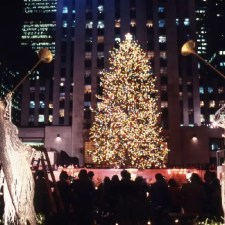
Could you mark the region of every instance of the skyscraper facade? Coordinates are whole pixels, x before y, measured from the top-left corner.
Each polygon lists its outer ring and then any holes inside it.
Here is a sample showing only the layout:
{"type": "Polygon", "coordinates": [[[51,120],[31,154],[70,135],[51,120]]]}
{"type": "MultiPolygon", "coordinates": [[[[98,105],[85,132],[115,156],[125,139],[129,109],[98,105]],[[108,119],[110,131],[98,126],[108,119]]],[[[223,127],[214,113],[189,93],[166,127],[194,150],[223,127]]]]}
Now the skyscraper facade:
{"type": "MultiPolygon", "coordinates": [[[[210,136],[220,136],[220,130],[201,126],[201,104],[199,90],[198,61],[192,56],[185,57],[180,55],[180,48],[186,41],[191,39],[196,40],[198,34],[196,5],[194,0],[186,1],[184,5],[182,0],[175,1],[123,0],[86,0],[66,1],[57,1],[55,35],[55,51],[53,89],[49,80],[49,89],[42,89],[43,103],[40,99],[41,86],[34,87],[27,82],[24,90],[30,89],[30,94],[36,98],[35,102],[24,96],[23,100],[24,116],[21,123],[20,135],[22,139],[41,139],[47,148],[66,151],[69,155],[78,157],[82,166],[85,162],[86,147],[89,142],[89,130],[93,118],[90,107],[95,107],[97,103],[96,94],[101,94],[100,79],[102,70],[108,68],[109,51],[124,39],[126,33],[131,33],[148,55],[153,74],[157,77],[157,86],[160,97],[159,105],[161,110],[161,122],[170,152],[168,158],[168,165],[184,165],[192,163],[209,163],[210,153],[208,143],[210,136]],[[198,135],[198,142],[193,142],[192,137],[198,135]],[[42,129],[39,125],[42,120],[42,129]],[[42,117],[39,115],[42,109],[42,117]],[[33,120],[31,124],[28,119],[33,120]]],[[[201,42],[204,48],[206,42],[201,42]]]]}
{"type": "MultiPolygon", "coordinates": [[[[0,75],[1,73],[0,80],[0,99],[3,101],[7,94],[8,94],[13,91],[16,85],[15,80],[16,80],[18,75],[17,72],[14,71],[10,69],[7,65],[0,61],[0,75]]],[[[16,92],[13,96],[12,101],[12,121],[17,125],[19,125],[20,119],[21,104],[20,106],[21,99],[21,94],[16,92]]]]}

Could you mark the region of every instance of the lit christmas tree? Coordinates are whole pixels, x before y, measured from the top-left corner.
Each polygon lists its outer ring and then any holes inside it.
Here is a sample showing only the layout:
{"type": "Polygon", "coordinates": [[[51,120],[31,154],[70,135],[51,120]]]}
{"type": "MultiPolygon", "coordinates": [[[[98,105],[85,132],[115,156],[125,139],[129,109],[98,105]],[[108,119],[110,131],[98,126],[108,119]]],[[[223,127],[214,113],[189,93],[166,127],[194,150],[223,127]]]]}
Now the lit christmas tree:
{"type": "Polygon", "coordinates": [[[161,128],[158,123],[160,114],[157,105],[157,91],[155,88],[155,79],[151,72],[151,68],[146,53],[140,47],[137,42],[133,41],[131,34],[126,34],[126,40],[120,43],[119,49],[114,48],[110,53],[110,67],[108,71],[103,71],[101,79],[101,84],[103,92],[102,96],[96,96],[99,100],[96,110],[93,110],[95,114],[94,121],[90,131],[90,138],[94,144],[94,148],[90,153],[94,162],[101,165],[114,167],[137,168],[146,168],[155,167],[160,168],[164,167],[166,162],[168,151],[161,133],[161,128]]]}

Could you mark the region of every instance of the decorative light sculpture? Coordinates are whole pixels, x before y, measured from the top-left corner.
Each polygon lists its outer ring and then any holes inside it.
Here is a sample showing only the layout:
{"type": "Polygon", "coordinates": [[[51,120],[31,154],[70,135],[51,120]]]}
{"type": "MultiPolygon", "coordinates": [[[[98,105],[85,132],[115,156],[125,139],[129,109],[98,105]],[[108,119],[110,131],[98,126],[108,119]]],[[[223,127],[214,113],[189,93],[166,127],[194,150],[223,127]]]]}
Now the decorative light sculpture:
{"type": "MultiPolygon", "coordinates": [[[[212,69],[225,79],[225,75],[223,74],[214,67],[195,52],[194,47],[195,49],[195,43],[193,40],[189,40],[182,46],[181,50],[181,54],[184,56],[186,56],[192,54],[194,55],[205,63],[212,69]]],[[[224,105],[216,112],[215,117],[215,123],[218,124],[216,125],[225,129],[225,105],[224,105]]],[[[222,188],[221,193],[223,209],[224,213],[225,211],[225,166],[223,163],[222,167],[222,171],[221,186],[222,188]]],[[[225,216],[224,218],[224,223],[225,221],[225,216]]]]}

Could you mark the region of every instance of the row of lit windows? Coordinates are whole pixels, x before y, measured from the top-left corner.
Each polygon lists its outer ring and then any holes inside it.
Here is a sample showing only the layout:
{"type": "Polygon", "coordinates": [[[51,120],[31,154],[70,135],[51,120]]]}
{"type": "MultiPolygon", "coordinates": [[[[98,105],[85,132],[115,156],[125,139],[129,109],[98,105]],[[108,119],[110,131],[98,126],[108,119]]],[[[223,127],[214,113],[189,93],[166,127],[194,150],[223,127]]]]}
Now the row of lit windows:
{"type": "MultiPolygon", "coordinates": [[[[210,109],[211,108],[215,108],[216,107],[216,103],[215,100],[210,100],[208,105],[210,109]]],[[[205,102],[204,101],[200,101],[200,107],[204,107],[205,106],[205,102]]],[[[222,101],[219,101],[219,105],[222,106],[224,104],[224,100],[220,100],[222,101]]]]}
{"type": "Polygon", "coordinates": [[[40,22],[32,21],[28,21],[30,22],[25,22],[23,26],[23,30],[25,31],[28,30],[32,30],[48,28],[54,28],[56,27],[56,23],[57,22],[53,21],[46,23],[42,21],[40,22]]]}
{"type": "Polygon", "coordinates": [[[54,13],[56,12],[57,0],[24,0],[25,9],[25,13],[54,13]]]}
{"type": "Polygon", "coordinates": [[[22,35],[21,38],[24,39],[50,39],[53,37],[51,35],[41,34],[27,33],[25,34],[27,35],[22,35]]]}
{"type": "MultiPolygon", "coordinates": [[[[165,44],[166,42],[166,35],[160,35],[158,41],[160,42],[158,43],[165,44]]],[[[104,43],[104,36],[99,36],[97,37],[97,41],[98,45],[100,43],[104,43]]],[[[114,39],[116,43],[120,43],[121,42],[121,38],[120,35],[116,35],[114,39]]],[[[89,44],[93,43],[92,38],[93,37],[90,37],[88,38],[84,41],[88,44],[89,44]]],[[[161,53],[160,57],[165,59],[166,57],[166,52],[162,52],[164,53],[161,53]]],[[[151,58],[154,56],[149,56],[149,58],[151,58]]],[[[151,52],[150,54],[152,54],[151,52]]]]}
{"type": "MultiPolygon", "coordinates": [[[[36,92],[36,87],[34,86],[30,86],[30,93],[32,93],[36,92]]],[[[45,90],[45,87],[42,86],[39,88],[40,92],[45,92],[46,88],[45,90]]]]}
{"type": "Polygon", "coordinates": [[[29,32],[48,32],[50,28],[51,30],[54,29],[55,29],[55,25],[51,26],[47,26],[47,23],[46,26],[41,27],[39,26],[35,26],[35,28],[32,24],[32,26],[24,26],[22,30],[24,30],[22,31],[26,33],[29,32]]]}
{"type": "MultiPolygon", "coordinates": [[[[209,94],[214,93],[214,91],[213,87],[211,87],[205,88],[201,86],[200,88],[199,86],[199,93],[201,94],[205,94],[205,92],[209,93],[211,93],[209,94]]],[[[220,94],[224,93],[224,87],[218,87],[217,89],[217,93],[220,94]]]]}
{"type": "MultiPolygon", "coordinates": [[[[93,21],[87,21],[85,26],[87,30],[88,29],[92,29],[94,24],[93,25],[93,21]]],[[[104,29],[105,25],[104,26],[104,21],[98,21],[97,26],[98,29],[104,29]]],[[[115,20],[115,28],[120,28],[120,20],[116,19],[118,20],[115,20]]],[[[147,21],[146,24],[147,27],[149,28],[153,27],[153,22],[151,21],[147,21]]],[[[165,26],[165,22],[164,20],[160,20],[159,23],[159,27],[163,27],[165,26]]],[[[136,22],[135,20],[131,20],[130,24],[132,27],[136,26],[136,22]]],[[[63,21],[63,27],[67,27],[67,22],[65,21],[63,21]]]]}
{"type": "MultiPolygon", "coordinates": [[[[212,123],[215,121],[215,115],[214,114],[210,114],[209,117],[209,122],[212,123]]],[[[205,123],[206,119],[205,121],[205,117],[202,113],[200,116],[200,121],[201,123],[205,123]]]]}
{"type": "MultiPolygon", "coordinates": [[[[45,116],[43,114],[39,114],[38,117],[38,122],[40,123],[44,123],[45,121],[45,116]]],[[[35,122],[35,118],[33,114],[31,114],[30,116],[29,114],[28,122],[33,123],[35,122]]],[[[48,120],[51,124],[53,120],[53,116],[51,115],[48,116],[48,120]]]]}
{"type": "MultiPolygon", "coordinates": [[[[68,7],[64,6],[62,10],[62,12],[63,14],[67,14],[68,12],[68,7]]],[[[72,10],[72,13],[75,14],[76,12],[76,10],[72,10]]]]}
{"type": "MultiPolygon", "coordinates": [[[[161,107],[162,109],[167,108],[168,108],[168,102],[166,101],[162,101],[161,103],[161,107]]],[[[44,116],[43,114],[39,114],[38,117],[38,121],[39,123],[43,123],[44,121],[44,116]]],[[[65,110],[63,109],[59,109],[59,117],[61,117],[61,118],[65,116],[65,110]]],[[[211,123],[214,122],[215,116],[214,114],[210,114],[209,117],[209,119],[211,123]]],[[[88,107],[88,109],[91,105],[91,102],[89,101],[85,101],[84,103],[84,107],[88,107]]],[[[32,114],[30,115],[29,116],[29,122],[34,122],[34,115],[32,114]]],[[[201,123],[205,122],[205,119],[203,114],[201,114],[201,123]]],[[[52,122],[53,118],[53,116],[51,115],[47,116],[49,117],[49,122],[52,122]]],[[[189,109],[189,112],[188,110],[189,115],[192,115],[193,113],[193,109],[189,109]]],[[[86,108],[83,109],[86,110],[86,108]]]]}
{"type": "MultiPolygon", "coordinates": [[[[158,26],[159,28],[163,28],[165,27],[166,23],[165,19],[160,19],[158,22],[158,26]]],[[[93,21],[87,21],[85,26],[87,30],[88,29],[92,29],[94,25],[93,21]]],[[[105,28],[104,21],[98,21],[97,26],[98,29],[103,29],[105,28]]],[[[151,28],[153,27],[153,22],[152,20],[148,20],[146,23],[146,27],[151,28]]],[[[120,19],[116,19],[115,22],[115,28],[120,28],[121,24],[120,23],[120,19]]],[[[130,22],[130,26],[133,27],[135,27],[136,26],[136,22],[133,18],[130,22]]],[[[67,28],[68,26],[68,24],[66,20],[65,19],[62,23],[62,27],[67,28]]],[[[189,20],[187,17],[184,22],[185,27],[186,26],[189,26],[189,20]]],[[[75,20],[73,22],[73,26],[71,27],[75,27],[75,20]]],[[[177,23],[178,25],[178,22],[177,23]]]]}
{"type": "MultiPolygon", "coordinates": [[[[85,58],[86,60],[90,60],[92,57],[92,52],[85,52],[85,58]]],[[[101,59],[102,58],[104,58],[104,52],[97,52],[97,57],[101,59]]]]}
{"type": "MultiPolygon", "coordinates": [[[[45,103],[43,101],[39,101],[39,108],[45,108],[45,103]]],[[[35,102],[34,101],[30,101],[30,108],[35,108],[35,102]]]]}

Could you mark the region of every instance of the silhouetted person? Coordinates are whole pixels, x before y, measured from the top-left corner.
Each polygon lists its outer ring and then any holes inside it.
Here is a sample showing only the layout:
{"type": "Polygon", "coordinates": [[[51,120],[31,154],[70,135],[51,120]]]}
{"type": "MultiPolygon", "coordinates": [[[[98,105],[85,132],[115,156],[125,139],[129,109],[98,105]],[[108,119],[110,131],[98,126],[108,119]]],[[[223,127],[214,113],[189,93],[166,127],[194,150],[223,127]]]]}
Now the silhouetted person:
{"type": "Polygon", "coordinates": [[[180,187],[178,183],[177,183],[175,179],[172,178],[168,180],[169,194],[170,200],[170,204],[169,211],[172,213],[181,213],[181,196],[180,187]]]}
{"type": "Polygon", "coordinates": [[[98,206],[99,216],[98,218],[99,224],[103,225],[108,224],[110,223],[112,213],[111,208],[111,201],[110,203],[111,195],[111,181],[109,177],[107,176],[106,176],[103,181],[98,187],[97,193],[98,203],[97,201],[98,206]]]}
{"type": "MultiPolygon", "coordinates": [[[[58,212],[58,216],[56,219],[55,224],[59,224],[68,225],[69,223],[69,215],[71,203],[71,196],[69,176],[66,171],[62,171],[59,176],[59,179],[56,183],[59,193],[60,197],[62,202],[63,210],[62,210],[58,212]]],[[[59,204],[59,199],[57,199],[57,194],[55,193],[56,202],[59,204]]],[[[59,207],[58,207],[59,209],[61,208],[59,207]]]]}
{"type": "Polygon", "coordinates": [[[134,182],[135,192],[135,201],[134,208],[135,216],[134,220],[136,223],[134,224],[143,225],[147,224],[147,223],[149,219],[149,215],[150,211],[148,197],[147,198],[147,193],[149,193],[149,187],[144,178],[140,176],[137,176],[134,182]]]}
{"type": "Polygon", "coordinates": [[[52,186],[52,182],[48,180],[46,181],[43,170],[36,171],[35,184],[34,205],[36,213],[39,214],[41,214],[45,216],[46,224],[48,224],[50,219],[51,214],[53,213],[52,211],[52,207],[49,194],[49,190],[47,184],[48,181],[51,186],[52,186]]]}
{"type": "Polygon", "coordinates": [[[119,190],[120,180],[118,176],[119,175],[113,175],[111,179],[111,188],[110,203],[112,216],[112,220],[114,223],[112,224],[115,224],[116,220],[116,218],[118,207],[119,197],[120,195],[119,190]]]}
{"type": "Polygon", "coordinates": [[[150,187],[150,191],[151,211],[151,219],[152,225],[167,225],[168,223],[168,212],[170,203],[169,198],[169,191],[167,183],[162,174],[158,173],[155,176],[156,181],[150,187]]]}
{"type": "Polygon", "coordinates": [[[199,176],[198,174],[194,173],[191,175],[190,182],[183,184],[181,188],[182,207],[184,211],[184,213],[194,214],[198,215],[203,214],[205,210],[204,211],[206,200],[206,193],[203,182],[199,176]]]}
{"type": "Polygon", "coordinates": [[[222,219],[220,218],[224,217],[222,205],[221,188],[221,186],[218,178],[216,172],[208,171],[207,170],[204,176],[206,193],[207,193],[207,210],[206,212],[210,214],[212,218],[222,219]]]}
{"type": "Polygon", "coordinates": [[[74,180],[72,184],[71,183],[72,199],[72,204],[74,212],[74,219],[72,224],[75,225],[93,225],[93,214],[94,206],[93,201],[95,189],[92,182],[89,178],[87,174],[87,170],[85,169],[81,169],[78,175],[78,179],[74,180]]]}
{"type": "Polygon", "coordinates": [[[90,180],[93,182],[94,174],[94,172],[93,171],[89,171],[87,174],[90,180]]]}
{"type": "Polygon", "coordinates": [[[121,178],[119,186],[119,196],[117,216],[118,222],[121,225],[130,225],[134,224],[135,213],[134,212],[134,196],[135,192],[134,183],[131,179],[131,175],[127,170],[123,170],[122,172],[121,170],[121,178]]]}

